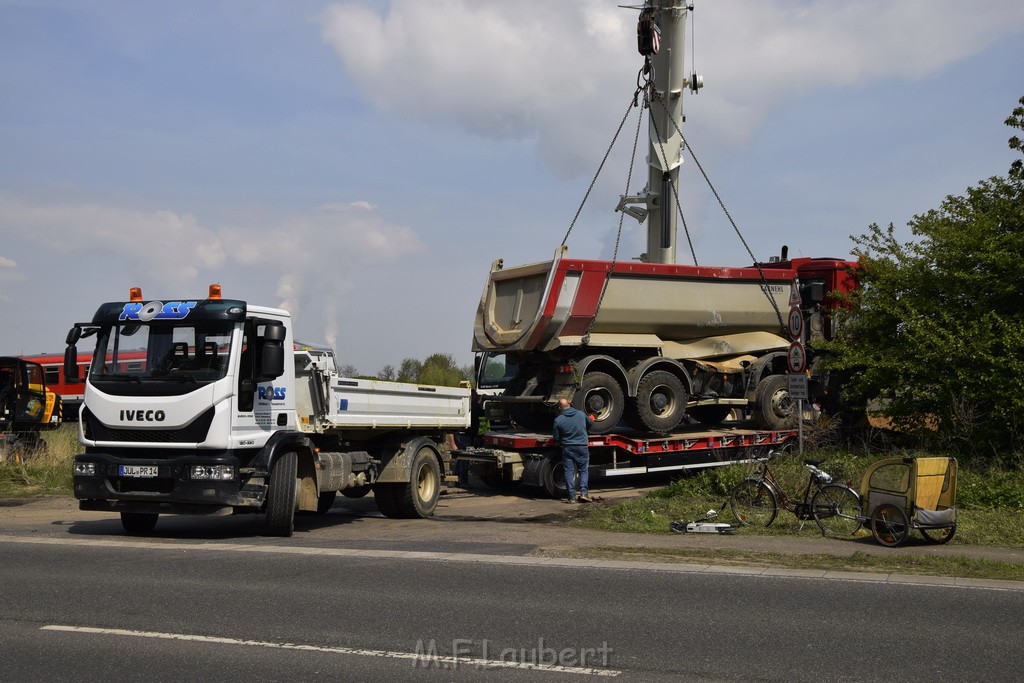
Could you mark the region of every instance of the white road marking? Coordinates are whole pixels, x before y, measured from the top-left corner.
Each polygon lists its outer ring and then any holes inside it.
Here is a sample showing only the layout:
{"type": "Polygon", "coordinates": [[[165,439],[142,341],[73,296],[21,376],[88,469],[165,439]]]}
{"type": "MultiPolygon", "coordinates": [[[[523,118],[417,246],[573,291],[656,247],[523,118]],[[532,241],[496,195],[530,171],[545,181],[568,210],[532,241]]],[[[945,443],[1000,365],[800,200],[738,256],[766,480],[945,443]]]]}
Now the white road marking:
{"type": "Polygon", "coordinates": [[[417,663],[421,666],[451,669],[470,667],[482,669],[492,668],[515,669],[577,674],[592,676],[615,677],[623,672],[617,670],[602,668],[564,666],[555,664],[485,659],[459,656],[447,656],[428,652],[422,653],[311,645],[238,639],[229,637],[143,631],[135,630],[52,624],[42,626],[39,630],[125,637],[145,638],[276,649],[306,651],[405,660],[417,663]]]}

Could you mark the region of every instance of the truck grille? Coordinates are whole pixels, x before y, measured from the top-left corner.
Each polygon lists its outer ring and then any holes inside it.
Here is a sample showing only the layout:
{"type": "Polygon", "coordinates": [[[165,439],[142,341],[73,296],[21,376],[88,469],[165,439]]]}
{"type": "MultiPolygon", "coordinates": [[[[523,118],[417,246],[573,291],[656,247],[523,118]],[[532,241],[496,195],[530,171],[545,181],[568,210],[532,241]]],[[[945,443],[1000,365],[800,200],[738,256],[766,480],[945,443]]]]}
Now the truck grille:
{"type": "Polygon", "coordinates": [[[191,423],[179,429],[172,430],[164,429],[126,428],[114,428],[101,423],[86,407],[81,410],[81,419],[86,439],[100,441],[138,443],[199,443],[205,441],[216,410],[212,407],[191,423]]]}

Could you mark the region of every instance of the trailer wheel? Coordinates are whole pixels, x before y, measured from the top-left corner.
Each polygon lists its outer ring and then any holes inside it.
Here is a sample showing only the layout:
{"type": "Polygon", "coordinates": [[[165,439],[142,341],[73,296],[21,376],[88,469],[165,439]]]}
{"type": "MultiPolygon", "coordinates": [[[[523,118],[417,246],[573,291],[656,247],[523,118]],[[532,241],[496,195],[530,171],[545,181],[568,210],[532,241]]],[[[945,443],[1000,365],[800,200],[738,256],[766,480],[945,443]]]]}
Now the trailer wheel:
{"type": "Polygon", "coordinates": [[[687,394],[682,382],[677,376],[667,371],[659,370],[648,373],[638,383],[636,401],[637,415],[645,428],[655,432],[668,432],[679,425],[686,413],[687,394]]]}
{"type": "Polygon", "coordinates": [[[120,514],[122,525],[125,531],[130,534],[146,534],[152,531],[155,527],[158,521],[159,513],[121,512],[120,514]]]}
{"type": "Polygon", "coordinates": [[[573,402],[573,406],[589,415],[593,415],[595,420],[589,431],[593,434],[603,434],[613,430],[623,417],[625,403],[624,392],[618,382],[608,374],[601,372],[589,372],[584,375],[580,389],[576,392],[573,402]]]}
{"type": "Polygon", "coordinates": [[[267,535],[288,537],[292,535],[294,528],[294,518],[297,506],[297,499],[296,490],[299,484],[297,473],[297,455],[293,452],[283,454],[275,463],[270,478],[266,507],[266,518],[263,532],[267,535]]]}
{"type": "Polygon", "coordinates": [[[756,389],[753,415],[755,420],[769,429],[778,430],[795,427],[797,418],[795,405],[789,394],[787,380],[784,375],[772,375],[761,380],[756,389]]]}
{"type": "Polygon", "coordinates": [[[546,456],[542,459],[540,467],[539,476],[542,488],[548,497],[557,499],[566,497],[567,488],[565,478],[565,472],[563,460],[559,453],[546,456]]]}
{"type": "Polygon", "coordinates": [[[726,419],[730,414],[732,407],[728,405],[704,405],[690,408],[687,413],[699,423],[707,427],[715,427],[726,419]]]}
{"type": "Polygon", "coordinates": [[[396,516],[402,518],[426,518],[433,514],[440,492],[440,467],[434,450],[424,445],[416,454],[413,460],[409,483],[396,484],[392,492],[396,516]]]}

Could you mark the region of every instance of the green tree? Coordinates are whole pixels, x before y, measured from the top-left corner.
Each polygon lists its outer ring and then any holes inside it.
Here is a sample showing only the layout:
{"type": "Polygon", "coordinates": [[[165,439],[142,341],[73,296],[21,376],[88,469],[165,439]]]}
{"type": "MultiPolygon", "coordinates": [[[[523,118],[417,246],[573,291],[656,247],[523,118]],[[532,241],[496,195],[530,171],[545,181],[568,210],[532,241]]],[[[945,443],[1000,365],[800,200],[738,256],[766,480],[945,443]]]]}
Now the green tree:
{"type": "Polygon", "coordinates": [[[401,382],[418,382],[422,367],[422,363],[416,359],[410,358],[405,358],[401,363],[398,371],[395,380],[401,382]]]}
{"type": "MultiPolygon", "coordinates": [[[[909,226],[916,239],[903,244],[896,238],[892,224],[886,230],[872,224],[867,234],[854,238],[861,288],[850,298],[850,308],[842,317],[842,338],[830,344],[830,366],[853,371],[846,395],[861,400],[878,400],[879,409],[901,429],[956,452],[1005,457],[1020,453],[1024,442],[1024,228],[1024,176],[1019,159],[1011,166],[1008,177],[992,177],[968,188],[964,196],[948,196],[939,208],[914,217],[909,226]]],[[[1024,130],[1024,97],[1007,122],[1009,126],[1024,130]]],[[[1023,152],[1019,137],[1010,138],[1010,148],[1023,152]]]]}
{"type": "Polygon", "coordinates": [[[419,383],[443,386],[457,386],[462,381],[468,379],[461,368],[459,368],[453,356],[449,354],[434,353],[424,360],[419,377],[419,383]]]}

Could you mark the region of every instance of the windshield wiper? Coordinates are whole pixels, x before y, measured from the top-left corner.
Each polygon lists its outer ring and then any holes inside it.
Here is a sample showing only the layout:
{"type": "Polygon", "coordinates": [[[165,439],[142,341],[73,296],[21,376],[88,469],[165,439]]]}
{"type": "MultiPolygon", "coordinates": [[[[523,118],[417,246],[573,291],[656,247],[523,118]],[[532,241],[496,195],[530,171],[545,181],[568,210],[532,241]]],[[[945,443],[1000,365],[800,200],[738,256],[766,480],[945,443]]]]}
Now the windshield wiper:
{"type": "Polygon", "coordinates": [[[137,383],[141,383],[142,379],[138,375],[123,373],[116,373],[112,374],[106,374],[94,375],[92,379],[94,382],[101,381],[129,381],[137,383]]]}
{"type": "Polygon", "coordinates": [[[198,382],[194,376],[190,374],[172,374],[154,378],[163,381],[167,381],[188,383],[197,384],[198,382]]]}

